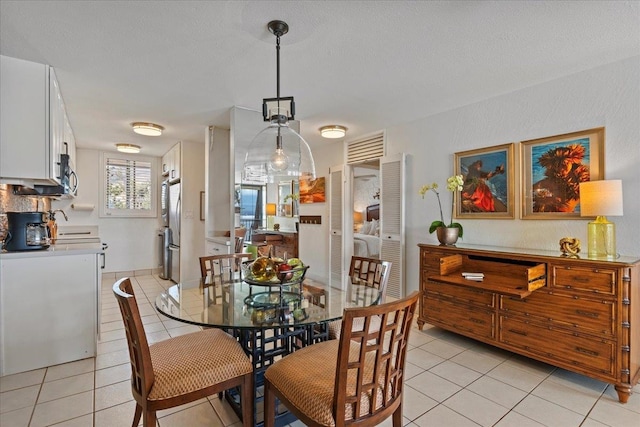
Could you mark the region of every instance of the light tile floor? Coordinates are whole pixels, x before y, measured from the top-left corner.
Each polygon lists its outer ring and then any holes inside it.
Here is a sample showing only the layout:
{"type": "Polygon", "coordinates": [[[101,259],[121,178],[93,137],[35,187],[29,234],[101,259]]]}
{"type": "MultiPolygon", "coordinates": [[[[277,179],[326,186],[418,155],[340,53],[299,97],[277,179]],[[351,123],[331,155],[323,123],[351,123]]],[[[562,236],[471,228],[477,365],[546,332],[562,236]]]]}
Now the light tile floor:
{"type": "MultiPolygon", "coordinates": [[[[481,426],[640,427],[640,386],[636,386],[628,404],[619,404],[613,386],[491,347],[438,328],[425,326],[424,331],[412,330],[407,361],[403,412],[405,426],[481,426]]],[[[130,372],[124,332],[118,307],[111,290],[113,279],[103,279],[101,320],[102,332],[97,357],[8,376],[0,377],[0,426],[5,427],[36,427],[54,425],[60,427],[86,427],[126,426],[131,424],[135,406],[131,396],[129,380],[130,372]]],[[[159,413],[158,425],[162,427],[241,426],[240,422],[227,404],[213,396],[194,403],[159,413]]],[[[133,281],[147,335],[150,343],[200,329],[159,316],[152,305],[156,295],[171,283],[150,275],[135,277],[133,281]]],[[[383,425],[392,426],[388,419],[383,425]]],[[[297,421],[292,427],[303,425],[297,421]]]]}

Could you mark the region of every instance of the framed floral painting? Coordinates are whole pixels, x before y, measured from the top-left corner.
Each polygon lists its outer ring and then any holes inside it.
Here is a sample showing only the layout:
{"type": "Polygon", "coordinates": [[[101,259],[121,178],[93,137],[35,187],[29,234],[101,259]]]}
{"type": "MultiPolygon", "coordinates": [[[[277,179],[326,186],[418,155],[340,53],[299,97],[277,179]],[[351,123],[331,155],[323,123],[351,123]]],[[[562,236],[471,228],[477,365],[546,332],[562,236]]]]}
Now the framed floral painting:
{"type": "Polygon", "coordinates": [[[522,203],[521,218],[526,219],[571,219],[580,217],[580,203],[579,186],[580,182],[604,179],[604,128],[602,127],[528,141],[521,142],[522,177],[521,199],[522,203]]]}
{"type": "Polygon", "coordinates": [[[514,142],[513,143],[454,153],[454,169],[456,175],[462,175],[464,183],[462,190],[456,193],[456,218],[487,219],[514,219],[514,180],[515,174],[514,167],[514,142]]]}

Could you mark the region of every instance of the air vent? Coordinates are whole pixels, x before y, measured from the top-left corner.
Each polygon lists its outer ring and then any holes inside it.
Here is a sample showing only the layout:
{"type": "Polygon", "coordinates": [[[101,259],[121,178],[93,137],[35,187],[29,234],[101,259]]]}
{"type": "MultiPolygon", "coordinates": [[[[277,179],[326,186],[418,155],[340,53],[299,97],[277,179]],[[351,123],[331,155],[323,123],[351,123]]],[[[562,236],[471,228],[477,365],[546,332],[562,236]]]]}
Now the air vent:
{"type": "Polygon", "coordinates": [[[384,132],[380,132],[368,136],[361,139],[349,142],[347,148],[347,164],[361,163],[362,162],[368,160],[380,158],[384,156],[384,132]]]}

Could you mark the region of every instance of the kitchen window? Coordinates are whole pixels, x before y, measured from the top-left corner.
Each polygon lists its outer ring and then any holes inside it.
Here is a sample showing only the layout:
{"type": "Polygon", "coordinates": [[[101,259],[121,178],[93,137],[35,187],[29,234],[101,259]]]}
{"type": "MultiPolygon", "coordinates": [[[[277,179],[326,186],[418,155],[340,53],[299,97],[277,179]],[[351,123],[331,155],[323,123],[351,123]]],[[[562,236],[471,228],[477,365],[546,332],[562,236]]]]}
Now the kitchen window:
{"type": "Polygon", "coordinates": [[[104,152],[102,156],[102,182],[101,217],[157,217],[157,185],[156,181],[157,171],[157,162],[155,158],[104,152]]]}

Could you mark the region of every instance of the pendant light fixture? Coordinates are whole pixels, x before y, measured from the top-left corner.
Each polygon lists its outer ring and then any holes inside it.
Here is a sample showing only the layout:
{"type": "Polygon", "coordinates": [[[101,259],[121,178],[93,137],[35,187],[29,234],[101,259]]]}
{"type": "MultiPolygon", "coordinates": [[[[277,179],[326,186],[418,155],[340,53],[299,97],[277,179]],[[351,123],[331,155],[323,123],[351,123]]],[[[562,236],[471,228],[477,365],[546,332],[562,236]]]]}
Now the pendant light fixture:
{"type": "Polygon", "coordinates": [[[243,183],[254,184],[276,183],[284,180],[315,179],[315,165],[311,151],[307,143],[299,134],[289,127],[289,120],[294,120],[295,110],[294,97],[280,97],[280,38],[288,32],[289,26],[283,21],[276,20],[268,23],[268,30],[276,36],[276,98],[263,98],[263,116],[266,121],[270,121],[269,126],[258,134],[251,143],[246,154],[242,177],[243,183]]]}

